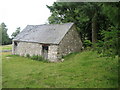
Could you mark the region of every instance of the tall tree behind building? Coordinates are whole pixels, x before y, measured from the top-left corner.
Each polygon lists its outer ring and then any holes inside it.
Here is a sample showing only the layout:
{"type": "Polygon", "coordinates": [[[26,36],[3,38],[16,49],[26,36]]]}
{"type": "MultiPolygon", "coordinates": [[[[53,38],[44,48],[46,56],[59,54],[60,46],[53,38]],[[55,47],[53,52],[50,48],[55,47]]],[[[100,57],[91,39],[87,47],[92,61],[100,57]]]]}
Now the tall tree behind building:
{"type": "Polygon", "coordinates": [[[4,22],[2,24],[1,22],[0,29],[0,35],[2,35],[2,37],[0,41],[0,44],[4,45],[11,44],[11,40],[8,35],[7,32],[8,28],[7,30],[7,27],[4,22]]]}
{"type": "Polygon", "coordinates": [[[13,32],[11,36],[12,38],[12,39],[16,37],[20,32],[21,28],[19,27],[18,27],[15,32],[13,32]]]}
{"type": "Polygon", "coordinates": [[[103,3],[80,3],[82,2],[78,3],[64,2],[60,3],[62,2],[58,2],[56,3],[55,3],[51,6],[47,6],[51,12],[52,13],[50,17],[48,19],[49,23],[59,23],[74,22],[77,27],[78,32],[79,31],[81,38],[82,36],[82,41],[86,40],[86,39],[90,40],[94,43],[97,42],[97,39],[100,39],[98,35],[99,31],[106,27],[105,25],[107,25],[104,23],[108,23],[107,19],[105,15],[104,16],[101,10],[102,4],[103,3]]]}

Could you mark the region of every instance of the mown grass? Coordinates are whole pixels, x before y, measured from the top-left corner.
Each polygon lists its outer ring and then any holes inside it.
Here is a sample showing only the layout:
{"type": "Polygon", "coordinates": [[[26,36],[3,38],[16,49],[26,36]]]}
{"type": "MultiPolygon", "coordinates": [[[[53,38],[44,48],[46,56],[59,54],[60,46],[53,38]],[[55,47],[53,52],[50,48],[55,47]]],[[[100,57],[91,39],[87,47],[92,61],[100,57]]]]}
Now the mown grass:
{"type": "Polygon", "coordinates": [[[12,45],[11,44],[9,45],[0,45],[0,50],[12,50],[12,45]]]}
{"type": "Polygon", "coordinates": [[[99,57],[96,52],[90,51],[83,51],[85,52],[72,54],[65,57],[63,58],[65,59],[64,62],[54,63],[46,63],[41,61],[37,61],[23,57],[11,55],[8,55],[4,54],[2,59],[3,63],[2,67],[3,71],[3,84],[2,82],[3,88],[117,88],[118,86],[118,62],[117,58],[114,59],[102,57],[99,57]]]}

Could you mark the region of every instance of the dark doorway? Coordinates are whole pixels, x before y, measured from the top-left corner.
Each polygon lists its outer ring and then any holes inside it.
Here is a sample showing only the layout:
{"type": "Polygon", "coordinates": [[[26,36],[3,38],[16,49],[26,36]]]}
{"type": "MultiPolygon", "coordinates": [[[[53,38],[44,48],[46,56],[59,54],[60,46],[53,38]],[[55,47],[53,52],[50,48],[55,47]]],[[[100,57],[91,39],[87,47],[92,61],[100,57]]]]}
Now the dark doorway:
{"type": "Polygon", "coordinates": [[[17,42],[14,42],[14,45],[17,46],[18,45],[17,42]]]}
{"type": "Polygon", "coordinates": [[[42,45],[42,56],[46,59],[48,59],[48,45],[42,45]]]}
{"type": "Polygon", "coordinates": [[[18,52],[17,51],[18,42],[14,41],[14,52],[18,52]]]}

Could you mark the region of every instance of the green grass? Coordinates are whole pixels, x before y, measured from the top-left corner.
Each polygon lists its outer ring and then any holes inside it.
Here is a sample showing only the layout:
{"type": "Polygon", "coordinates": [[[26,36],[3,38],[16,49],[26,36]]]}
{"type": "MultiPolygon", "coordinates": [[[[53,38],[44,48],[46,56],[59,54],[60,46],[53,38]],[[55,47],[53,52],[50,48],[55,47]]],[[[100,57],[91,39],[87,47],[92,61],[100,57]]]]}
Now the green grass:
{"type": "Polygon", "coordinates": [[[12,45],[11,44],[9,45],[4,45],[0,46],[0,50],[12,50],[12,45]]]}
{"type": "Polygon", "coordinates": [[[64,62],[54,63],[46,63],[41,61],[37,61],[23,57],[11,55],[3,54],[3,78],[3,84],[2,82],[3,88],[117,88],[118,86],[118,62],[117,58],[115,59],[107,58],[103,57],[99,57],[96,53],[97,52],[89,51],[85,51],[81,53],[77,53],[66,56],[64,62]]]}

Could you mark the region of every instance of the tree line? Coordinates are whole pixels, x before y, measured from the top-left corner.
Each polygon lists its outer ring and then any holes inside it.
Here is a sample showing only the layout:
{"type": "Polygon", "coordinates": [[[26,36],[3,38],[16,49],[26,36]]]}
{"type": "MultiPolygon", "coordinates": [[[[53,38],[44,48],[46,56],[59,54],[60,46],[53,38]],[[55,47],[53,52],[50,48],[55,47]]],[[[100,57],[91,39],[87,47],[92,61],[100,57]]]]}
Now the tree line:
{"type": "Polygon", "coordinates": [[[12,33],[11,38],[9,36],[7,32],[8,31],[7,27],[4,22],[0,24],[0,45],[7,45],[12,43],[12,39],[15,37],[16,37],[17,34],[19,34],[21,29],[20,28],[20,27],[17,28],[15,32],[12,33]]]}

